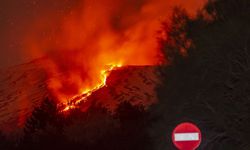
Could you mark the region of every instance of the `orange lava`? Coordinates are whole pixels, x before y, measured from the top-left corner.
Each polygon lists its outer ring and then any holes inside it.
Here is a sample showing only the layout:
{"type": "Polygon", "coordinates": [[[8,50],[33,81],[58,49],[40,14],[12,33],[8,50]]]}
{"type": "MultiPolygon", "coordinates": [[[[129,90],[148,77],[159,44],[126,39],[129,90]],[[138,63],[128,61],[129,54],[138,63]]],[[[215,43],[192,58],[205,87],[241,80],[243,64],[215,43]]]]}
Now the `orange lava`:
{"type": "Polygon", "coordinates": [[[80,94],[76,95],[70,99],[69,98],[68,102],[61,104],[63,105],[62,112],[69,111],[67,110],[73,109],[78,107],[77,105],[80,103],[87,101],[87,97],[91,95],[92,93],[101,88],[105,86],[106,86],[106,82],[107,78],[111,71],[117,68],[122,67],[122,64],[111,64],[110,66],[109,64],[107,68],[100,71],[100,76],[101,82],[97,84],[97,85],[87,89],[84,89],[80,94]]]}
{"type": "Polygon", "coordinates": [[[47,75],[47,88],[52,96],[64,106],[62,110],[65,111],[77,107],[77,104],[87,101],[87,97],[101,87],[105,86],[107,77],[114,68],[127,65],[159,65],[162,61],[162,52],[158,49],[157,36],[157,32],[161,27],[161,22],[166,20],[171,14],[172,8],[177,5],[182,5],[193,13],[202,6],[205,0],[192,0],[188,1],[176,0],[142,0],[138,1],[124,0],[114,1],[116,0],[81,0],[78,4],[64,12],[45,15],[32,24],[25,40],[25,45],[27,45],[28,54],[36,57],[46,56],[47,61],[44,65],[47,75]]]}

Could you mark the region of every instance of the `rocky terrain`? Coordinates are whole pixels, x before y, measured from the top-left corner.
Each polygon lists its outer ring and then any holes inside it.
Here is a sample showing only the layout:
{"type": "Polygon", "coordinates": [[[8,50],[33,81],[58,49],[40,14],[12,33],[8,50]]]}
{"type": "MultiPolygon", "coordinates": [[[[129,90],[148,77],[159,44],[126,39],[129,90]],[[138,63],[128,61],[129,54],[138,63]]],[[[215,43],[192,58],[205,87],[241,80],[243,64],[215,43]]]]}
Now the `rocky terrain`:
{"type": "MultiPolygon", "coordinates": [[[[47,89],[46,83],[49,79],[46,77],[46,73],[41,64],[42,64],[43,60],[39,60],[28,63],[12,67],[6,70],[1,70],[0,79],[0,130],[6,132],[11,132],[17,129],[20,129],[35,107],[39,106],[42,101],[49,95],[49,91],[47,89]]],[[[105,106],[111,110],[114,110],[119,103],[126,101],[130,102],[134,105],[141,104],[146,107],[156,102],[157,100],[155,90],[156,87],[159,82],[159,77],[157,71],[158,67],[154,66],[126,66],[112,71],[107,80],[107,85],[100,89],[94,92],[88,99],[86,103],[81,103],[80,105],[83,111],[86,107],[93,103],[98,104],[105,106]]]]}

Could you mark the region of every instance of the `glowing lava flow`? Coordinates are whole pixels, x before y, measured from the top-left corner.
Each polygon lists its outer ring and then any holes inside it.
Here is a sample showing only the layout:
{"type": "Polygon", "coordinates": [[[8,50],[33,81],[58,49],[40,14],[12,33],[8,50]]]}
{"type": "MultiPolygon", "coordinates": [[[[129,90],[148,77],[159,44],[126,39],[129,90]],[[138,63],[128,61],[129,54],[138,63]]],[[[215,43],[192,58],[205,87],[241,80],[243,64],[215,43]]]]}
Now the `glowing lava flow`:
{"type": "Polygon", "coordinates": [[[100,71],[100,76],[101,82],[97,85],[90,89],[86,89],[81,93],[75,96],[70,99],[69,99],[67,103],[63,103],[62,106],[63,106],[62,111],[63,112],[67,111],[71,109],[77,108],[77,105],[81,103],[81,102],[85,102],[87,101],[87,97],[91,95],[92,93],[101,88],[105,86],[106,84],[107,77],[108,77],[111,71],[122,66],[121,64],[114,64],[116,65],[111,64],[113,65],[108,65],[108,68],[100,71]]]}

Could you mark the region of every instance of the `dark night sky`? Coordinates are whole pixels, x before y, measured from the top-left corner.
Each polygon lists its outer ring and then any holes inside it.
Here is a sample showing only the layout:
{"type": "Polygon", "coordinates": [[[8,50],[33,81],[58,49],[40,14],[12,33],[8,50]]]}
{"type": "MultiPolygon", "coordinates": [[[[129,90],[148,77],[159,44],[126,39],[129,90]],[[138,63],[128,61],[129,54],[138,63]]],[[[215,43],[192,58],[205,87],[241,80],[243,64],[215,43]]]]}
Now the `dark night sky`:
{"type": "Polygon", "coordinates": [[[62,15],[72,8],[75,5],[80,1],[78,0],[22,0],[0,0],[0,32],[1,36],[0,43],[1,47],[0,54],[0,68],[6,67],[22,63],[31,60],[28,56],[23,54],[24,45],[22,40],[24,35],[25,35],[30,26],[35,20],[41,16],[44,16],[47,12],[47,15],[62,15]]]}

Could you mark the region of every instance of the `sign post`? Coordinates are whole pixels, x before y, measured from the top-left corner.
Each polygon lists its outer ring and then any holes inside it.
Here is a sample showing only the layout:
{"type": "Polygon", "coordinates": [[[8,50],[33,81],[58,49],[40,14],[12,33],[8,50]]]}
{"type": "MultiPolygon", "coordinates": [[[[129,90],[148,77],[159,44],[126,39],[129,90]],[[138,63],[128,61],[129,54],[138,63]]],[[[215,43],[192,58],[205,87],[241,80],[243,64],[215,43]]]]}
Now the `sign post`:
{"type": "Polygon", "coordinates": [[[201,132],[199,128],[195,125],[191,123],[187,122],[186,122],[179,124],[173,131],[172,136],[172,140],[175,146],[180,150],[195,150],[200,145],[201,141],[201,132]]]}

